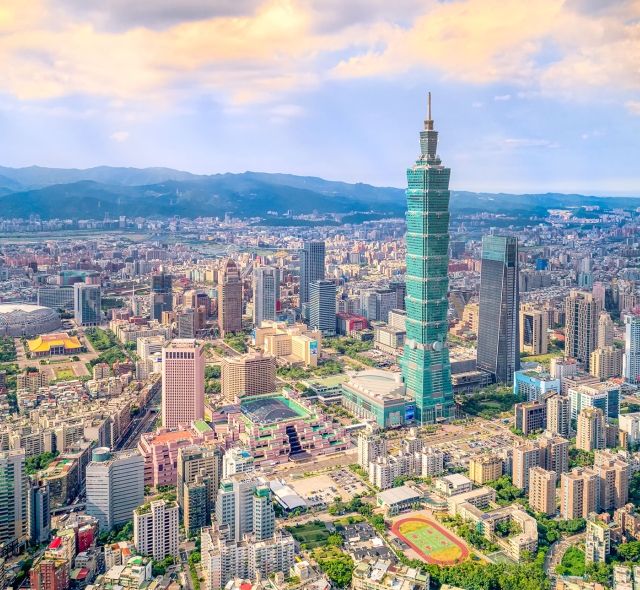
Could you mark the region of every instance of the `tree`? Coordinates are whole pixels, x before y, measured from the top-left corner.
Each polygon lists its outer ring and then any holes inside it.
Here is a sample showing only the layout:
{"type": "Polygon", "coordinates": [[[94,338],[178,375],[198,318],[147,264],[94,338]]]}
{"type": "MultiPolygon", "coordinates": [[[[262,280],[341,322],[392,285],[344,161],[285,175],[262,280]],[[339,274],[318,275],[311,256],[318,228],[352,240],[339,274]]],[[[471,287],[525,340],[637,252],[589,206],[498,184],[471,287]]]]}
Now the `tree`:
{"type": "Polygon", "coordinates": [[[605,563],[600,562],[598,563],[591,563],[586,566],[585,575],[587,581],[608,585],[612,572],[611,566],[605,563]]]}
{"type": "Polygon", "coordinates": [[[636,563],[640,562],[640,541],[631,541],[631,542],[622,544],[618,546],[616,551],[617,555],[620,559],[624,561],[628,561],[636,563]]]}
{"type": "Polygon", "coordinates": [[[330,546],[325,548],[318,548],[314,550],[313,555],[321,569],[333,583],[336,586],[342,588],[350,584],[354,567],[354,563],[352,559],[348,554],[344,553],[338,548],[334,546],[330,546]]]}
{"type": "Polygon", "coordinates": [[[328,546],[341,547],[343,543],[343,541],[342,536],[336,533],[330,535],[329,536],[326,541],[326,542],[328,546]]]}

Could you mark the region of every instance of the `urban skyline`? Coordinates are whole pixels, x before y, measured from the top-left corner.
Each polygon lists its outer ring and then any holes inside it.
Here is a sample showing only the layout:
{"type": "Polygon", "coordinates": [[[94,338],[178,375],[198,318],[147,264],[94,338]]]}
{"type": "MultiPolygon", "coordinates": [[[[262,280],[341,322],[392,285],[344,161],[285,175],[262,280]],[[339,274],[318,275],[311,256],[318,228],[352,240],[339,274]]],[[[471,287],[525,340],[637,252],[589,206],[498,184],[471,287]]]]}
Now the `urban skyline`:
{"type": "Polygon", "coordinates": [[[102,165],[167,166],[200,173],[245,171],[245,136],[260,136],[263,145],[250,167],[262,171],[292,173],[386,186],[402,186],[402,165],[413,155],[406,141],[423,109],[414,97],[428,87],[452,108],[438,110],[439,119],[449,132],[444,157],[457,172],[452,189],[492,192],[547,192],[637,195],[638,86],[633,57],[639,52],[633,24],[639,13],[635,2],[606,3],[542,1],[531,4],[513,0],[501,5],[501,20],[493,19],[493,4],[474,0],[429,3],[405,0],[399,6],[373,0],[352,10],[329,0],[259,0],[214,6],[201,0],[191,0],[186,8],[156,2],[134,9],[117,0],[89,9],[62,2],[54,20],[51,6],[41,0],[7,0],[3,20],[2,67],[13,74],[4,80],[0,104],[0,130],[6,141],[0,149],[0,163],[11,166],[88,167],[102,165]],[[583,162],[598,161],[603,150],[611,155],[608,167],[585,166],[583,162]],[[152,47],[153,60],[142,48],[152,47]],[[248,43],[236,44],[239,35],[248,43]]]}
{"type": "Polygon", "coordinates": [[[640,6],[637,1],[522,0],[372,0],[102,1],[6,0],[0,9],[0,64],[8,74],[0,85],[0,163],[19,165],[25,159],[115,164],[87,169],[0,167],[0,590],[181,590],[633,590],[640,583],[640,198],[606,198],[570,192],[637,194],[639,110],[636,79],[640,6]],[[167,167],[133,168],[171,157],[171,167],[227,171],[244,161],[260,173],[194,175],[167,167]],[[506,187],[549,193],[520,195],[498,193],[506,187]],[[412,145],[410,129],[418,130],[418,153],[412,145]],[[317,174],[355,182],[329,182],[317,174]]]}

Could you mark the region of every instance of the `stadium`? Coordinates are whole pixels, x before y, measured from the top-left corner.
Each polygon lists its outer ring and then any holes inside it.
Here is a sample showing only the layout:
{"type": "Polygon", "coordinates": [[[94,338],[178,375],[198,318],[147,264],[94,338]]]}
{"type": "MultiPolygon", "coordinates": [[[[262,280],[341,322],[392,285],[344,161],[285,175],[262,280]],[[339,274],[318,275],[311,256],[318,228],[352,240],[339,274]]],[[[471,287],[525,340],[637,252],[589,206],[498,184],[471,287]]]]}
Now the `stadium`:
{"type": "Polygon", "coordinates": [[[264,425],[300,418],[308,417],[309,413],[302,406],[283,396],[261,396],[246,399],[241,401],[241,411],[248,419],[257,424],[264,425]]]}
{"type": "Polygon", "coordinates": [[[319,410],[308,405],[301,400],[295,399],[284,393],[272,393],[264,395],[243,397],[233,411],[227,414],[231,439],[238,440],[251,451],[256,464],[265,465],[273,465],[289,461],[299,461],[318,456],[346,450],[348,446],[348,438],[343,427],[333,423],[331,418],[326,416],[319,410]]]}
{"type": "Polygon", "coordinates": [[[57,330],[61,327],[61,321],[57,313],[52,309],[36,305],[17,303],[0,304],[0,336],[23,337],[31,337],[57,330]]]}

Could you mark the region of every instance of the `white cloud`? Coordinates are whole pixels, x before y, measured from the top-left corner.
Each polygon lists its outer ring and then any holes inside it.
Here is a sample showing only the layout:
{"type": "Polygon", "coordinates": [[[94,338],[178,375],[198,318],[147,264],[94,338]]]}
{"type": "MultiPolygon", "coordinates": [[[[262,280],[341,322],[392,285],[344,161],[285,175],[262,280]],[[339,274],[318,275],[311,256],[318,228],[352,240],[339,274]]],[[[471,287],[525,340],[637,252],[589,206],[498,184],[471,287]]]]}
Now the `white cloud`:
{"type": "Polygon", "coordinates": [[[626,101],[625,106],[629,112],[635,115],[639,115],[640,117],[640,101],[626,101]]]}
{"type": "Polygon", "coordinates": [[[494,101],[499,102],[510,101],[512,97],[511,94],[505,94],[501,95],[498,95],[494,96],[494,101]]]}
{"type": "Polygon", "coordinates": [[[120,143],[124,142],[128,140],[130,135],[129,132],[125,131],[116,131],[110,135],[110,139],[120,143]]]}

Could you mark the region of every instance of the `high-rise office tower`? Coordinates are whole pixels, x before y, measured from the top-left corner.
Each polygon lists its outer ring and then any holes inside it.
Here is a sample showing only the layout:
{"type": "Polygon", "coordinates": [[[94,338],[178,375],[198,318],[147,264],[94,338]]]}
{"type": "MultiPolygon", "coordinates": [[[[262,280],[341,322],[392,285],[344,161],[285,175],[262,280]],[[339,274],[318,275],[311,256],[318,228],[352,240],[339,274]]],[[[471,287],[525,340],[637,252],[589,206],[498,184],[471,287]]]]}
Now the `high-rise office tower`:
{"type": "Polygon", "coordinates": [[[31,480],[29,488],[28,505],[29,534],[30,542],[35,545],[46,543],[49,539],[51,528],[51,518],[49,496],[49,483],[45,480],[39,480],[35,478],[31,480]]]}
{"type": "Polygon", "coordinates": [[[534,355],[548,354],[548,338],[547,334],[548,322],[548,314],[544,311],[527,306],[520,311],[520,351],[534,355]]]}
{"type": "Polygon", "coordinates": [[[218,324],[219,330],[222,336],[228,333],[238,332],[242,330],[242,309],[243,305],[242,296],[242,282],[239,269],[236,263],[232,260],[228,258],[220,274],[218,288],[218,324]]]}
{"type": "Polygon", "coordinates": [[[193,339],[196,335],[196,310],[192,308],[185,308],[176,313],[176,321],[178,338],[183,339],[193,339]]]}
{"type": "Polygon", "coordinates": [[[162,350],[162,427],[174,428],[181,424],[188,424],[192,421],[202,419],[204,415],[204,374],[205,358],[204,347],[196,341],[191,339],[174,339],[162,350]]]}
{"type": "Polygon", "coordinates": [[[597,341],[597,348],[603,348],[613,346],[614,342],[614,324],[609,313],[605,311],[601,311],[598,318],[597,341]]]}
{"type": "Polygon", "coordinates": [[[117,525],[131,520],[133,510],[144,503],[144,460],[137,450],[129,450],[111,453],[107,447],[100,447],[93,450],[92,460],[86,467],[86,513],[98,520],[101,531],[108,531],[117,525]]]}
{"type": "Polygon", "coordinates": [[[566,396],[558,394],[548,397],[546,401],[547,413],[547,430],[553,434],[568,438],[570,433],[571,415],[570,399],[566,396]]]}
{"type": "Polygon", "coordinates": [[[452,417],[454,406],[449,353],[447,345],[449,212],[449,189],[450,169],[443,165],[437,153],[438,132],[434,130],[434,123],[431,117],[431,100],[429,94],[429,114],[420,135],[420,154],[414,165],[407,169],[407,213],[406,296],[405,300],[406,318],[406,339],[401,362],[403,377],[409,394],[415,398],[417,424],[425,424],[452,417]]]}
{"type": "Polygon", "coordinates": [[[515,418],[515,427],[519,430],[526,436],[534,432],[544,430],[547,424],[546,405],[543,401],[535,400],[534,401],[516,404],[514,408],[515,418]]]}
{"type": "Polygon", "coordinates": [[[160,321],[162,317],[163,312],[172,310],[172,286],[173,280],[172,276],[161,271],[152,275],[151,280],[151,288],[149,297],[150,315],[150,319],[160,321]]]}
{"type": "Polygon", "coordinates": [[[8,548],[26,541],[29,532],[28,511],[28,504],[29,484],[25,469],[25,453],[23,449],[0,452],[0,545],[4,544],[8,548]]]}
{"type": "Polygon", "coordinates": [[[579,412],[577,420],[576,448],[586,451],[591,451],[605,448],[606,435],[605,428],[605,418],[603,413],[599,408],[591,407],[586,407],[579,412]]]}
{"type": "Polygon", "coordinates": [[[624,316],[625,332],[625,347],[623,373],[626,382],[636,384],[640,383],[640,310],[638,313],[628,314],[624,316]]]}
{"type": "Polygon", "coordinates": [[[309,288],[310,295],[309,306],[309,326],[313,329],[321,331],[323,335],[328,336],[335,335],[336,331],[336,286],[333,281],[325,280],[321,280],[310,283],[309,288]]]}
{"type": "Polygon", "coordinates": [[[540,467],[534,467],[530,470],[529,477],[529,503],[532,509],[547,515],[554,515],[556,512],[556,486],[557,476],[556,472],[546,470],[540,467]]]}
{"type": "Polygon", "coordinates": [[[240,397],[269,393],[276,390],[276,357],[259,353],[249,353],[241,356],[224,358],[221,365],[221,382],[222,392],[226,400],[232,403],[237,403],[240,397]]]}
{"type": "Polygon", "coordinates": [[[218,445],[192,445],[178,449],[177,472],[177,496],[179,505],[183,513],[185,530],[192,531],[211,523],[210,517],[214,507],[215,499],[221,478],[223,453],[218,445]],[[201,478],[197,485],[202,487],[195,491],[191,485],[199,477],[201,478]]]}
{"type": "Polygon", "coordinates": [[[482,250],[478,341],[477,352],[477,363],[478,367],[494,375],[495,381],[509,384],[513,383],[513,372],[519,370],[520,364],[518,261],[518,245],[517,238],[513,236],[499,236],[489,235],[482,238],[482,250]]]}
{"type": "Polygon", "coordinates": [[[325,243],[320,241],[309,241],[304,243],[303,249],[300,250],[300,275],[299,296],[300,306],[310,301],[310,283],[325,279],[325,243]]]}
{"type": "Polygon", "coordinates": [[[405,308],[406,284],[404,280],[395,279],[390,282],[389,287],[396,295],[396,302],[394,307],[395,309],[404,310],[405,308]]]}
{"type": "Polygon", "coordinates": [[[590,293],[573,289],[570,294],[565,300],[565,315],[566,319],[565,340],[565,357],[574,358],[583,365],[587,371],[590,366],[590,355],[597,346],[598,322],[600,314],[600,302],[590,293]]]}
{"type": "Polygon", "coordinates": [[[263,320],[275,320],[277,303],[279,296],[279,290],[280,282],[278,269],[270,266],[264,266],[253,268],[253,322],[255,327],[260,327],[263,320]]]}
{"type": "Polygon", "coordinates": [[[48,307],[54,309],[73,309],[74,305],[74,290],[72,286],[65,287],[57,286],[48,286],[38,288],[37,297],[37,304],[41,306],[48,307]]]}
{"type": "Polygon", "coordinates": [[[100,324],[101,320],[101,290],[100,285],[91,285],[84,283],[74,283],[74,317],[76,324],[83,326],[96,326],[100,324]]]}
{"type": "Polygon", "coordinates": [[[388,322],[389,312],[397,307],[398,294],[393,289],[372,289],[361,292],[361,303],[362,315],[369,320],[388,322]]]}

